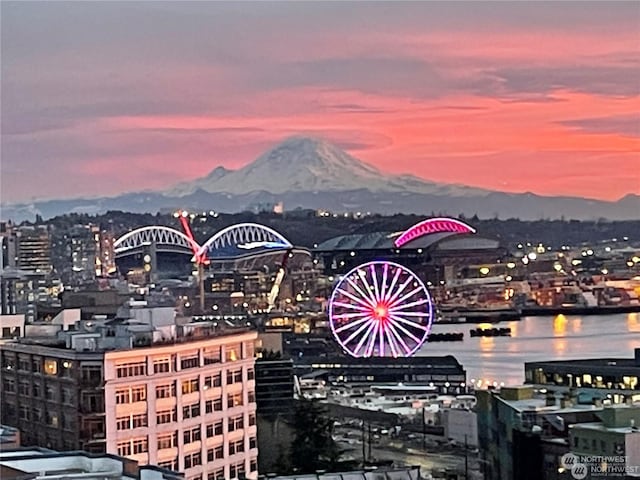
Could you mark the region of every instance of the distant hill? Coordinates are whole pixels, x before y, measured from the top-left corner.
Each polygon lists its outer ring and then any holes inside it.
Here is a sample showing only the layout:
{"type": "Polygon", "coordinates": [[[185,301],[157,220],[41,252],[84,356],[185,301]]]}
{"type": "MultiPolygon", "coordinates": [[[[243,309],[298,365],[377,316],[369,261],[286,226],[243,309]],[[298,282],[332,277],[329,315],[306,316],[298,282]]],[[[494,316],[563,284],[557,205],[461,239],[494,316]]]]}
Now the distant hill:
{"type": "Polygon", "coordinates": [[[140,192],[111,197],[43,201],[30,204],[4,205],[1,213],[2,218],[15,220],[32,219],[38,214],[45,218],[70,212],[99,214],[112,209],[142,213],[174,210],[180,208],[237,212],[250,209],[252,205],[283,202],[286,209],[305,208],[338,211],[359,211],[385,214],[412,213],[423,215],[434,212],[456,216],[460,214],[485,218],[557,219],[561,218],[585,220],[603,218],[611,220],[640,219],[640,196],[631,194],[616,202],[570,197],[549,197],[528,193],[518,194],[498,192],[459,185],[435,183],[410,175],[394,175],[386,174],[325,141],[307,137],[291,137],[264,153],[253,162],[238,170],[231,170],[218,166],[205,177],[179,184],[165,192],[140,192]]]}

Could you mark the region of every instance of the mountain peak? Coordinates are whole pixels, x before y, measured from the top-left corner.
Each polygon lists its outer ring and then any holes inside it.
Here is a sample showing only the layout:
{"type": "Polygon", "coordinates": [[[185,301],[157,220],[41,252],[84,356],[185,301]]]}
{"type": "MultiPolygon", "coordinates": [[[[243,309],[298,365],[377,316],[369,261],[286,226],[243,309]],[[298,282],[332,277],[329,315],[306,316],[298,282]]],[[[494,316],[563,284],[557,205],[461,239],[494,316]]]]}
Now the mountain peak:
{"type": "Polygon", "coordinates": [[[361,161],[350,155],[335,145],[320,138],[304,136],[292,136],[271,148],[252,163],[246,167],[253,171],[264,168],[271,168],[275,169],[282,168],[290,175],[293,170],[300,172],[306,172],[311,175],[326,177],[339,181],[341,175],[360,175],[381,177],[382,173],[376,168],[361,161]]]}
{"type": "Polygon", "coordinates": [[[183,196],[199,189],[212,193],[243,194],[254,192],[267,192],[278,195],[288,192],[340,192],[362,190],[379,192],[447,194],[452,187],[457,195],[470,196],[486,195],[486,191],[465,187],[436,184],[411,175],[392,175],[383,173],[379,169],[356,158],[324,139],[306,136],[293,136],[285,139],[261,155],[254,161],[238,170],[232,171],[219,167],[213,170],[208,176],[180,185],[168,192],[170,195],[183,196]]]}

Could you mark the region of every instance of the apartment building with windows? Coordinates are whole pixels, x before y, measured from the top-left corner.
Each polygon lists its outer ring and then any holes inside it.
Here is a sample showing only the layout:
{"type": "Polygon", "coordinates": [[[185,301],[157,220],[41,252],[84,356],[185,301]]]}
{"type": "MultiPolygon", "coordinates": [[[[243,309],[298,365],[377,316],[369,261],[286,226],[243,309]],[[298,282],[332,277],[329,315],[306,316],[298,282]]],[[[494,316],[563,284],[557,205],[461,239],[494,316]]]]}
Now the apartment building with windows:
{"type": "Polygon", "coordinates": [[[257,477],[257,459],[254,346],[257,333],[239,329],[220,330],[212,323],[202,322],[156,327],[137,322],[109,321],[99,324],[79,321],[78,329],[58,333],[58,344],[44,339],[25,338],[0,345],[2,422],[23,431],[23,444],[65,450],[82,449],[91,452],[113,454],[133,459],[141,465],[155,465],[184,473],[186,480],[212,480],[257,477]]]}

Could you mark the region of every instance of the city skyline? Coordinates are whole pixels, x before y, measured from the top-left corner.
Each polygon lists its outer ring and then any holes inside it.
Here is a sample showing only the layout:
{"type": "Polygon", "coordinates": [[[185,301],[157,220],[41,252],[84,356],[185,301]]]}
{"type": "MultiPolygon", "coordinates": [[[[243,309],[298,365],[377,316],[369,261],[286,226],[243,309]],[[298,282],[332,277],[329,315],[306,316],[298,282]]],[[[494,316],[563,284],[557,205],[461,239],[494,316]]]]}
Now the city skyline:
{"type": "Polygon", "coordinates": [[[180,182],[203,176],[219,165],[236,170],[287,136],[302,134],[325,138],[357,157],[389,173],[410,173],[431,180],[512,192],[530,191],[545,195],[568,195],[612,200],[640,191],[636,157],[640,148],[640,95],[637,41],[640,30],[640,11],[634,2],[606,3],[306,3],[142,2],[118,3],[38,3],[2,2],[2,202],[108,195],[147,189],[167,189],[180,182]]]}

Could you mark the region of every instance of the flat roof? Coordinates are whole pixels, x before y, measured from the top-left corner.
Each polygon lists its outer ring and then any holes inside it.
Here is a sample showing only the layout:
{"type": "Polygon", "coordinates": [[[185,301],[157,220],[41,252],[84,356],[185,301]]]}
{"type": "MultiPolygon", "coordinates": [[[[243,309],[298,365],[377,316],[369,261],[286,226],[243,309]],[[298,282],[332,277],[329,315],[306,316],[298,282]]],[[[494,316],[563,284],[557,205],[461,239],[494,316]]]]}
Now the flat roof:
{"type": "Polygon", "coordinates": [[[640,435],[640,429],[637,427],[626,426],[624,427],[607,427],[601,422],[594,422],[590,423],[581,423],[570,426],[570,428],[577,429],[581,429],[602,432],[612,432],[625,434],[626,433],[635,433],[640,435]]]}
{"type": "Polygon", "coordinates": [[[556,404],[550,406],[546,404],[546,399],[536,397],[528,399],[516,400],[506,400],[500,396],[500,398],[503,402],[511,406],[515,410],[520,412],[527,411],[535,411],[541,413],[570,413],[587,412],[591,411],[594,412],[603,410],[603,408],[592,405],[575,404],[568,407],[561,407],[556,404]]]}

